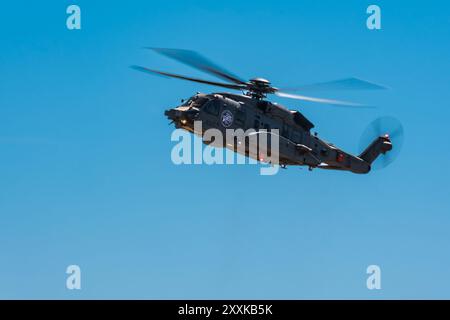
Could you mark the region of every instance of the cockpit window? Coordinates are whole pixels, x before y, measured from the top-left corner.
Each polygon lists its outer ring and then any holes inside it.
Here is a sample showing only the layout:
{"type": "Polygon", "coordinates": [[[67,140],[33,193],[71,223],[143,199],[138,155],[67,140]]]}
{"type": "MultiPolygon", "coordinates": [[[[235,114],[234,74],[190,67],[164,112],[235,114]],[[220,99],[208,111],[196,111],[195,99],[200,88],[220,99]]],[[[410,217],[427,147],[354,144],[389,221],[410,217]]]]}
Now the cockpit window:
{"type": "Polygon", "coordinates": [[[189,98],[189,99],[185,101],[182,105],[183,106],[190,106],[193,101],[192,98],[189,98]]]}
{"type": "Polygon", "coordinates": [[[184,101],[186,102],[183,102],[182,106],[189,106],[200,107],[208,101],[209,101],[209,99],[205,97],[201,96],[194,96],[184,101]]]}
{"type": "Polygon", "coordinates": [[[209,101],[209,99],[205,97],[197,97],[194,102],[194,103],[197,107],[201,107],[202,106],[208,101],[209,101]]]}

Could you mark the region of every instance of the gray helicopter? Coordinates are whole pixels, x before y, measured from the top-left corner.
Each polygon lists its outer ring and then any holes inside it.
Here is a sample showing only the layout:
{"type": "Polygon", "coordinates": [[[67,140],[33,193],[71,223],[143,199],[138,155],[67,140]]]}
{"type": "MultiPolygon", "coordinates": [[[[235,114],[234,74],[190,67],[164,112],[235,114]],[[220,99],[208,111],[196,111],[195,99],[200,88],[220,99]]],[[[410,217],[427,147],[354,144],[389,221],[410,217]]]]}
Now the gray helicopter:
{"type": "MultiPolygon", "coordinates": [[[[207,94],[198,93],[185,101],[179,106],[166,110],[165,114],[175,126],[200,135],[207,130],[213,128],[225,133],[226,129],[252,129],[257,133],[270,133],[274,128],[279,130],[279,165],[284,168],[291,165],[306,166],[311,170],[314,168],[349,171],[355,173],[364,174],[370,171],[377,157],[383,157],[379,167],[384,167],[391,163],[399,152],[403,137],[403,129],[398,120],[390,117],[379,118],[370,124],[363,135],[364,139],[370,138],[370,143],[364,147],[359,155],[353,155],[318,137],[316,133],[311,133],[314,124],[297,110],[290,110],[277,103],[266,100],[267,94],[274,94],[281,97],[332,105],[359,108],[368,107],[357,103],[292,94],[288,92],[310,89],[352,89],[375,90],[387,89],[383,86],[356,78],[351,78],[302,86],[282,90],[272,86],[268,79],[256,78],[246,81],[222,68],[195,52],[187,50],[160,48],[147,48],[226,81],[224,82],[212,81],[149,69],[141,66],[130,66],[139,71],[242,91],[242,94],[238,94],[223,92],[207,94]],[[202,121],[202,132],[198,133],[194,129],[195,121],[202,121]],[[393,138],[397,139],[396,147],[393,151],[393,138]]],[[[258,154],[250,152],[249,142],[245,142],[244,154],[259,161],[258,154]]],[[[224,146],[238,152],[236,145],[229,146],[224,146]]]]}

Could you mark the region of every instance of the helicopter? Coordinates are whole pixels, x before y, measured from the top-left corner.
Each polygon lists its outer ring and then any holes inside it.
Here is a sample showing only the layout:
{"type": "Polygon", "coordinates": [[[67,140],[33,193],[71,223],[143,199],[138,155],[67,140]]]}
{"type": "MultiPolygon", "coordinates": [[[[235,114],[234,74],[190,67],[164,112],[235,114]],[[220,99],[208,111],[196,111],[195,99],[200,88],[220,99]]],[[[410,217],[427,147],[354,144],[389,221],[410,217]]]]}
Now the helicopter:
{"type": "MultiPolygon", "coordinates": [[[[228,92],[198,93],[186,100],[182,100],[182,104],[166,110],[164,114],[175,126],[201,136],[207,129],[216,129],[222,132],[231,129],[254,130],[254,134],[269,134],[277,128],[279,143],[279,165],[283,168],[290,166],[307,166],[310,171],[315,168],[322,169],[347,171],[359,174],[369,173],[378,157],[384,157],[380,167],[384,167],[391,163],[398,152],[403,139],[403,128],[396,118],[383,117],[372,122],[366,130],[363,136],[371,138],[370,143],[365,145],[358,155],[353,155],[318,137],[317,133],[312,133],[313,123],[297,110],[290,110],[280,104],[267,100],[268,95],[273,94],[280,97],[344,107],[363,108],[371,106],[345,101],[320,98],[289,93],[308,89],[323,90],[332,89],[383,90],[387,87],[357,78],[350,78],[283,89],[272,86],[269,80],[258,77],[246,81],[214,63],[198,53],[191,50],[145,47],[162,55],[221,79],[221,82],[213,81],[150,69],[142,66],[132,65],[132,69],[150,74],[196,82],[241,91],[241,94],[228,92]],[[202,122],[201,132],[195,131],[194,124],[197,120],[202,122]],[[393,150],[393,138],[398,138],[398,146],[393,150]]],[[[256,152],[251,152],[248,142],[244,142],[245,146],[240,153],[263,163],[256,152]]],[[[235,152],[240,152],[235,145],[221,145],[235,152]]]]}

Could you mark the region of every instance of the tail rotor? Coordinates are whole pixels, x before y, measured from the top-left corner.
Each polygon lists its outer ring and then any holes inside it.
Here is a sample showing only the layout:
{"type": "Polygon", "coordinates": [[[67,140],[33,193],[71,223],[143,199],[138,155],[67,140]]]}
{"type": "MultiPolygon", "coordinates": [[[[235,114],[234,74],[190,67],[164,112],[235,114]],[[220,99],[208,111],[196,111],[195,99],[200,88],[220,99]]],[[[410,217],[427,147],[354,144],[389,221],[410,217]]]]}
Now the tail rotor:
{"type": "Polygon", "coordinates": [[[359,151],[363,152],[368,145],[375,139],[379,137],[383,137],[389,139],[392,144],[392,150],[380,154],[378,158],[372,163],[371,168],[374,169],[381,169],[386,167],[394,161],[398,156],[402,147],[404,139],[404,130],[402,125],[398,119],[388,116],[378,118],[369,124],[361,136],[359,144],[359,151]]]}

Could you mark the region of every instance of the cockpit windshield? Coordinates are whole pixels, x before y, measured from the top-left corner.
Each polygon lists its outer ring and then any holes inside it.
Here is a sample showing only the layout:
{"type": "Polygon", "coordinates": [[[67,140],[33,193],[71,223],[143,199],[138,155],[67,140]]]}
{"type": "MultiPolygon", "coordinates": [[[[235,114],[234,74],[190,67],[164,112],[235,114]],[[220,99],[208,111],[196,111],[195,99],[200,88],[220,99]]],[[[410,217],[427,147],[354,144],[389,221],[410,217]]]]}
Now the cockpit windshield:
{"type": "Polygon", "coordinates": [[[203,106],[208,100],[209,102],[209,99],[205,97],[196,97],[198,98],[194,100],[194,104],[199,108],[203,106]]]}
{"type": "Polygon", "coordinates": [[[183,106],[190,106],[193,101],[193,100],[194,99],[190,98],[185,101],[184,102],[182,105],[183,106]]]}
{"type": "Polygon", "coordinates": [[[205,104],[209,99],[203,96],[199,96],[197,95],[190,98],[181,105],[184,106],[191,106],[199,108],[205,104]]]}

